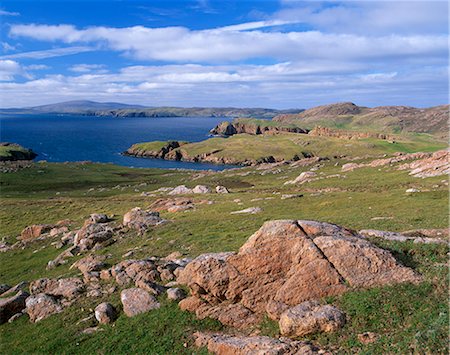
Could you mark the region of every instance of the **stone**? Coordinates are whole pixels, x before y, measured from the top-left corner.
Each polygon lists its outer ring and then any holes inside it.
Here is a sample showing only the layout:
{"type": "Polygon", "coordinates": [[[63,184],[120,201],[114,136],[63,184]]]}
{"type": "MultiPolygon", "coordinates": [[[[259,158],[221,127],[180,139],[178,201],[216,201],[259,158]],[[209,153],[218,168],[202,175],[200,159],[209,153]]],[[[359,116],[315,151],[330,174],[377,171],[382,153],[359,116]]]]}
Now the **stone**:
{"type": "Polygon", "coordinates": [[[211,193],[211,189],[208,187],[204,185],[197,185],[193,188],[192,192],[196,194],[204,194],[211,193]]]}
{"type": "Polygon", "coordinates": [[[124,289],[121,293],[121,301],[123,305],[123,309],[125,314],[130,317],[156,309],[158,309],[160,306],[155,297],[151,295],[146,291],[139,288],[130,288],[128,289],[124,289]]]}
{"type": "Polygon", "coordinates": [[[21,312],[25,307],[25,301],[29,295],[28,293],[20,290],[15,295],[5,299],[0,299],[0,325],[6,322],[13,316],[17,313],[21,312]]]}
{"type": "Polygon", "coordinates": [[[147,291],[152,294],[156,296],[160,295],[166,291],[166,288],[163,286],[151,281],[140,279],[138,279],[135,283],[136,287],[147,291]]]}
{"type": "Polygon", "coordinates": [[[39,293],[31,296],[26,299],[26,312],[28,313],[31,322],[37,322],[48,317],[53,314],[62,312],[63,308],[57,301],[55,298],[47,294],[39,293]]]}
{"type": "Polygon", "coordinates": [[[259,207],[252,207],[237,211],[230,212],[232,213],[229,214],[254,214],[262,212],[262,209],[259,207]]]}
{"type": "Polygon", "coordinates": [[[162,270],[162,271],[160,275],[162,281],[173,281],[175,278],[174,273],[167,269],[162,270]]]}
{"type": "Polygon", "coordinates": [[[283,311],[306,301],[342,294],[351,287],[365,288],[405,282],[419,283],[423,278],[411,269],[400,265],[389,252],[373,245],[353,231],[333,224],[315,221],[295,220],[268,221],[241,247],[238,253],[214,253],[201,255],[189,263],[179,273],[177,280],[179,284],[188,286],[192,296],[180,302],[180,306],[201,316],[207,316],[225,321],[227,325],[244,327],[261,319],[268,312],[273,319],[277,319],[283,311]],[[240,319],[233,317],[232,311],[240,314],[240,319]],[[238,309],[229,306],[238,304],[238,309]]]}
{"type": "Polygon", "coordinates": [[[414,188],[410,188],[405,191],[407,193],[417,193],[421,191],[419,190],[414,188]]]}
{"type": "Polygon", "coordinates": [[[359,164],[353,163],[347,163],[341,166],[343,167],[341,168],[342,172],[352,171],[359,168],[360,167],[359,164]]]}
{"type": "Polygon", "coordinates": [[[300,337],[311,334],[322,332],[333,332],[343,327],[345,323],[345,314],[336,307],[329,305],[321,305],[316,301],[307,301],[287,310],[281,315],[279,323],[280,331],[281,335],[291,337],[300,337]]]}
{"type": "Polygon", "coordinates": [[[224,186],[219,185],[218,187],[217,185],[215,189],[216,193],[225,194],[229,193],[229,190],[224,186]]]}
{"type": "Polygon", "coordinates": [[[409,174],[415,177],[425,178],[430,177],[450,174],[450,152],[447,150],[442,150],[433,153],[430,157],[425,156],[420,159],[414,161],[410,163],[405,164],[399,167],[400,170],[410,170],[409,174]]]}
{"type": "Polygon", "coordinates": [[[293,180],[292,180],[285,182],[285,185],[294,184],[301,184],[314,180],[317,176],[316,172],[308,171],[306,172],[302,172],[298,177],[293,180]]]}
{"type": "Polygon", "coordinates": [[[91,214],[88,220],[89,222],[87,223],[105,223],[110,221],[110,219],[104,214],[91,214]]]}
{"type": "Polygon", "coordinates": [[[33,281],[30,285],[30,290],[32,294],[36,294],[43,293],[56,297],[63,297],[67,299],[72,299],[78,296],[84,292],[85,287],[83,282],[81,279],[74,277],[71,278],[53,279],[44,278],[33,281]]]}
{"type": "Polygon", "coordinates": [[[105,262],[104,264],[105,257],[103,256],[93,255],[93,254],[85,257],[79,260],[72,265],[71,268],[78,268],[86,279],[89,280],[90,277],[93,272],[98,272],[102,270],[102,269],[106,267],[105,262]]]}
{"type": "Polygon", "coordinates": [[[185,185],[182,185],[175,187],[173,190],[168,193],[168,195],[189,194],[192,194],[193,192],[193,190],[189,188],[188,189],[185,185]]]}
{"type": "Polygon", "coordinates": [[[12,316],[12,317],[8,319],[8,323],[11,323],[18,319],[24,315],[23,311],[18,313],[17,313],[12,316]]]}
{"type": "Polygon", "coordinates": [[[45,224],[40,224],[38,225],[32,225],[27,227],[22,231],[20,236],[19,239],[25,241],[29,241],[40,237],[44,234],[50,232],[50,230],[55,227],[53,225],[45,224]]]}
{"type": "Polygon", "coordinates": [[[80,251],[84,251],[93,249],[97,245],[105,242],[109,240],[113,237],[113,230],[108,224],[104,223],[86,223],[76,234],[74,238],[74,246],[79,247],[80,251]]]}
{"type": "Polygon", "coordinates": [[[183,289],[177,288],[169,288],[167,291],[167,297],[169,300],[176,301],[180,301],[186,297],[186,293],[183,289]]]}
{"type": "Polygon", "coordinates": [[[9,288],[4,292],[1,295],[0,293],[0,298],[10,297],[10,296],[14,295],[19,291],[25,291],[28,289],[29,283],[24,281],[22,281],[14,286],[9,288]]]}
{"type": "Polygon", "coordinates": [[[149,211],[145,211],[138,207],[135,207],[130,211],[125,214],[123,218],[123,225],[134,229],[141,233],[145,232],[148,229],[153,226],[156,226],[163,223],[165,221],[160,217],[159,212],[149,211]]]}
{"type": "Polygon", "coordinates": [[[196,332],[194,335],[196,347],[205,347],[211,353],[218,355],[306,355],[318,354],[318,349],[308,343],[300,341],[294,341],[287,339],[276,339],[265,336],[236,336],[218,333],[212,333],[196,332]]]}
{"type": "Polygon", "coordinates": [[[150,205],[150,210],[159,212],[161,211],[176,212],[183,211],[194,208],[194,203],[192,199],[184,197],[174,197],[172,198],[164,198],[158,199],[150,205]]]}
{"type": "Polygon", "coordinates": [[[104,324],[112,323],[117,317],[117,313],[116,310],[112,304],[105,302],[100,304],[96,307],[94,312],[95,316],[95,317],[99,323],[104,324]]]}
{"type": "Polygon", "coordinates": [[[363,344],[367,344],[374,343],[378,338],[379,337],[378,334],[371,332],[366,332],[357,335],[358,340],[363,344]]]}
{"type": "Polygon", "coordinates": [[[51,229],[49,233],[50,238],[51,237],[54,237],[68,232],[69,231],[68,227],[64,226],[60,227],[56,227],[51,229]]]}

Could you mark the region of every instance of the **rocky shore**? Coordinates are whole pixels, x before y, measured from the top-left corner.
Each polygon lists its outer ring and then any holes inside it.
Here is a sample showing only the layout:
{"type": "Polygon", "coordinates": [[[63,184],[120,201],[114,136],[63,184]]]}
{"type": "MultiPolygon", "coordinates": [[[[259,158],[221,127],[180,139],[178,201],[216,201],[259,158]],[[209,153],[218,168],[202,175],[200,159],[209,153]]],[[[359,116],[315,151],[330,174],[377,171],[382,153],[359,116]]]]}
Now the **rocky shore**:
{"type": "Polygon", "coordinates": [[[38,155],[31,150],[32,149],[25,148],[20,145],[15,143],[5,142],[0,142],[0,162],[11,161],[28,160],[32,160],[38,155]]]}

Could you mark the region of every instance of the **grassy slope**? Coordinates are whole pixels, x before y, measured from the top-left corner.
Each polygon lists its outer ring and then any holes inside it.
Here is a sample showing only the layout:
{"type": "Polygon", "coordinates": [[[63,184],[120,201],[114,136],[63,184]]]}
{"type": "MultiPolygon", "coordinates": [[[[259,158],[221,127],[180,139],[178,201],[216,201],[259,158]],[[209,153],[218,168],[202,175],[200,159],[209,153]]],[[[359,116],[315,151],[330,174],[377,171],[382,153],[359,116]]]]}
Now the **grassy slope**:
{"type": "MultiPolygon", "coordinates": [[[[228,195],[207,195],[215,204],[198,206],[196,210],[183,213],[162,213],[173,222],[151,231],[144,237],[130,236],[102,250],[102,254],[112,253],[111,264],[117,262],[126,251],[138,247],[135,258],[153,255],[162,256],[177,250],[191,256],[206,252],[236,250],[267,220],[290,218],[329,221],[355,229],[370,228],[400,231],[415,228],[447,227],[448,209],[447,187],[441,183],[442,178],[417,179],[389,167],[379,169],[365,168],[342,174],[334,160],[324,163],[317,173],[327,175],[340,173],[340,177],[328,178],[298,186],[284,186],[283,182],[291,179],[309,168],[294,169],[284,166],[274,174],[261,175],[261,171],[250,168],[211,174],[126,168],[94,164],[37,164],[32,168],[1,175],[2,199],[0,210],[0,235],[12,240],[27,225],[34,223],[50,223],[68,217],[78,225],[92,212],[121,215],[134,206],[148,207],[156,197],[142,197],[140,193],[166,186],[206,184],[212,187],[222,183],[233,191],[228,195]],[[230,212],[252,206],[260,206],[264,212],[252,216],[230,215],[230,212]],[[281,200],[279,193],[304,193],[303,198],[281,200]],[[405,190],[413,186],[425,192],[406,196],[405,190]],[[243,206],[232,201],[241,198],[243,206]],[[371,220],[381,216],[393,219],[371,220]],[[271,198],[266,200],[251,201],[256,198],[271,198]]],[[[404,353],[409,351],[447,353],[446,337],[448,333],[446,247],[374,241],[394,252],[397,259],[425,274],[426,282],[420,285],[406,285],[367,290],[355,290],[331,301],[341,306],[349,316],[348,325],[336,334],[318,336],[312,339],[327,348],[339,347],[342,352],[359,350],[365,353],[396,352],[404,353]],[[375,344],[365,345],[358,342],[356,335],[365,331],[375,331],[381,337],[375,344]]],[[[129,319],[122,314],[114,326],[103,326],[104,331],[88,336],[78,334],[81,330],[96,323],[90,321],[76,325],[77,321],[89,315],[100,299],[85,299],[82,307],[74,306],[37,324],[31,324],[25,317],[12,324],[2,325],[0,329],[0,353],[39,353],[112,352],[191,353],[194,349],[182,347],[184,342],[190,343],[189,335],[196,329],[218,329],[217,322],[195,321],[192,315],[179,311],[175,305],[166,304],[158,311],[129,319]]],[[[50,271],[45,270],[46,263],[61,252],[50,245],[51,240],[36,243],[22,250],[0,254],[0,282],[12,284],[23,280],[77,274],[67,264],[50,271]]],[[[276,334],[276,326],[267,320],[262,326],[263,334],[276,334]]],[[[120,303],[116,296],[108,299],[119,307],[120,303]]]]}
{"type": "Polygon", "coordinates": [[[9,146],[0,146],[0,157],[9,159],[15,156],[15,153],[22,153],[23,155],[27,155],[29,154],[29,150],[20,146],[16,145],[11,145],[9,146]]]}

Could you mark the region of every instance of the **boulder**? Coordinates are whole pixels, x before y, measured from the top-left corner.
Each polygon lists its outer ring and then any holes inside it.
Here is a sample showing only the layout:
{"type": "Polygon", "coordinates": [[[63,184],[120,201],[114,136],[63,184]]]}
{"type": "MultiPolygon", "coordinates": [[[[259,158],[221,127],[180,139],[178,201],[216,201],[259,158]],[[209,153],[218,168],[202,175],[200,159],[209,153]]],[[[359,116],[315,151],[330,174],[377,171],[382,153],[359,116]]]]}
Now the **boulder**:
{"type": "Polygon", "coordinates": [[[160,305],[157,301],[155,297],[151,295],[146,291],[139,288],[131,288],[125,289],[121,292],[121,301],[123,305],[123,309],[125,314],[130,317],[156,309],[160,307],[160,305]]]}
{"type": "Polygon", "coordinates": [[[44,234],[50,232],[51,229],[55,227],[54,225],[44,224],[40,224],[38,225],[32,225],[27,227],[22,231],[20,236],[18,239],[25,241],[29,241],[40,237],[44,234]]]}
{"type": "Polygon", "coordinates": [[[218,355],[284,355],[309,355],[318,353],[318,349],[308,343],[300,341],[292,341],[288,339],[276,339],[265,336],[236,336],[218,333],[208,333],[198,332],[194,334],[196,347],[205,347],[211,353],[218,355]]]}
{"type": "Polygon", "coordinates": [[[85,280],[89,280],[91,277],[93,272],[98,272],[105,268],[106,266],[104,262],[105,258],[104,256],[94,255],[89,255],[74,263],[70,268],[78,268],[84,276],[85,280]]]}
{"type": "Polygon", "coordinates": [[[88,220],[84,222],[86,223],[84,224],[89,223],[105,223],[110,221],[110,219],[104,214],[98,214],[94,213],[96,214],[91,214],[88,220]]]}
{"type": "Polygon", "coordinates": [[[158,211],[156,212],[162,211],[177,212],[195,208],[193,200],[185,197],[175,197],[173,198],[164,198],[158,199],[149,207],[153,211],[158,211]]]}
{"type": "Polygon", "coordinates": [[[186,297],[186,293],[183,289],[177,288],[169,288],[167,291],[167,298],[170,300],[175,301],[179,301],[185,298],[186,297]]]}
{"type": "Polygon", "coordinates": [[[123,225],[132,228],[136,230],[140,233],[144,232],[151,227],[158,225],[165,221],[160,217],[159,212],[149,211],[145,211],[138,207],[135,207],[130,211],[125,214],[123,218],[123,225]]]}
{"type": "Polygon", "coordinates": [[[117,313],[115,307],[109,303],[105,302],[100,304],[96,307],[94,312],[95,316],[95,317],[99,323],[104,324],[112,323],[117,317],[117,313]]]}
{"type": "Polygon", "coordinates": [[[219,185],[218,187],[217,185],[215,189],[216,193],[225,194],[229,193],[229,190],[224,186],[219,185]]]}
{"type": "Polygon", "coordinates": [[[5,299],[0,299],[0,324],[7,322],[11,317],[20,312],[25,308],[25,301],[29,295],[27,292],[22,291],[18,291],[15,295],[5,299]]]}
{"type": "Polygon", "coordinates": [[[92,249],[98,244],[104,243],[109,240],[113,237],[113,230],[108,224],[104,223],[91,223],[91,222],[84,225],[76,234],[74,238],[74,246],[79,247],[80,251],[84,251],[92,249]]]}
{"type": "Polygon", "coordinates": [[[211,189],[209,187],[202,185],[198,185],[193,188],[192,192],[196,194],[202,194],[211,193],[211,189]]]}
{"type": "Polygon", "coordinates": [[[299,337],[320,332],[333,332],[341,328],[345,323],[345,314],[336,307],[329,305],[320,305],[320,303],[316,301],[307,301],[285,311],[280,318],[279,324],[281,335],[291,337],[299,337]]]}
{"type": "Polygon", "coordinates": [[[26,299],[26,312],[28,313],[31,322],[37,322],[48,317],[53,314],[62,312],[62,308],[55,298],[46,294],[40,293],[41,294],[32,295],[26,299]]]}
{"type": "Polygon", "coordinates": [[[56,297],[62,297],[68,299],[72,299],[78,296],[83,293],[85,287],[83,282],[80,278],[72,277],[73,278],[51,279],[44,278],[33,281],[30,285],[30,290],[32,294],[36,294],[43,293],[56,297]]]}
{"type": "Polygon", "coordinates": [[[171,195],[186,194],[192,194],[193,192],[193,190],[189,188],[188,189],[185,185],[181,185],[176,187],[175,188],[167,194],[171,195]]]}
{"type": "Polygon", "coordinates": [[[200,255],[179,272],[177,282],[188,286],[192,296],[182,301],[179,305],[185,309],[217,319],[225,320],[225,325],[240,326],[256,322],[268,311],[276,319],[286,309],[297,305],[305,301],[341,294],[350,287],[370,287],[403,282],[421,282],[421,276],[411,269],[400,265],[389,252],[375,246],[352,231],[333,224],[314,221],[281,220],[266,222],[240,249],[238,253],[217,253],[200,255]],[[235,322],[233,317],[228,318],[225,314],[231,310],[230,305],[239,304],[240,320],[235,322]],[[278,303],[271,304],[272,300],[278,303]]]}

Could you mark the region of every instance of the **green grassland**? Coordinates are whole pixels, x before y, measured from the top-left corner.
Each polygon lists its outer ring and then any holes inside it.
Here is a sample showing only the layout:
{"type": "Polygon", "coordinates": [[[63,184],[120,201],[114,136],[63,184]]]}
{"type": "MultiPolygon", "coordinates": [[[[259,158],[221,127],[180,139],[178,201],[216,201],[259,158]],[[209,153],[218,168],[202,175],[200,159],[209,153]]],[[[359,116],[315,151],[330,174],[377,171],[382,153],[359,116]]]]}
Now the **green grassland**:
{"type": "MultiPolygon", "coordinates": [[[[62,219],[72,219],[74,227],[79,227],[91,213],[107,213],[120,222],[124,213],[136,206],[147,208],[160,196],[144,196],[140,193],[184,184],[190,187],[200,184],[211,186],[224,185],[230,189],[230,194],[193,195],[194,200],[208,199],[214,203],[197,205],[195,209],[179,213],[161,213],[170,223],[154,228],[143,236],[129,235],[96,253],[112,256],[107,261],[111,265],[121,260],[123,254],[132,249],[137,250],[133,258],[166,255],[176,250],[192,258],[204,252],[235,251],[266,221],[277,219],[311,219],[335,223],[358,230],[368,228],[396,231],[424,228],[443,228],[448,226],[448,192],[444,177],[417,179],[394,167],[368,168],[342,173],[341,167],[346,161],[338,159],[321,162],[316,172],[322,179],[297,186],[283,184],[312,167],[296,168],[284,165],[266,171],[253,167],[216,172],[203,172],[128,168],[105,164],[39,163],[13,173],[1,173],[0,237],[12,243],[23,228],[33,223],[53,223],[62,219]],[[233,215],[229,212],[255,206],[261,207],[263,212],[253,215],[233,215]],[[303,194],[301,198],[281,199],[281,194],[303,194]],[[418,188],[421,193],[405,194],[407,188],[418,188]],[[234,199],[241,199],[240,205],[234,199]]],[[[348,316],[347,325],[337,333],[313,336],[306,338],[335,353],[448,353],[448,294],[447,247],[443,245],[430,245],[372,240],[378,245],[391,251],[399,261],[423,274],[426,282],[418,285],[407,284],[364,290],[355,289],[345,295],[325,300],[341,307],[348,316]],[[368,331],[380,335],[374,344],[361,344],[356,335],[368,331]]],[[[179,353],[200,353],[204,350],[193,349],[191,333],[203,329],[228,331],[213,320],[199,320],[164,300],[161,309],[132,318],[121,315],[113,325],[101,326],[101,330],[91,335],[82,335],[80,330],[96,325],[94,320],[77,323],[90,315],[98,303],[108,300],[121,309],[117,293],[107,298],[88,298],[41,322],[32,325],[26,317],[0,327],[0,354],[34,353],[147,353],[156,354],[179,353]]],[[[403,151],[434,150],[442,146],[425,138],[398,141],[392,149],[389,142],[368,140],[336,142],[332,139],[322,143],[314,137],[307,137],[309,144],[302,146],[305,141],[297,135],[277,136],[252,136],[240,135],[225,139],[216,138],[198,144],[191,150],[197,154],[210,148],[200,144],[222,144],[224,151],[255,156],[250,147],[258,152],[264,150],[275,156],[280,145],[285,156],[290,158],[300,150],[307,150],[319,156],[329,156],[345,154],[371,155],[399,150],[403,151]]],[[[46,264],[63,250],[52,247],[53,238],[33,243],[24,248],[0,254],[0,283],[14,284],[21,281],[39,278],[76,275],[77,271],[69,268],[72,262],[47,271],[46,264]]],[[[260,327],[261,334],[278,335],[277,325],[267,319],[260,327]]],[[[369,161],[363,157],[358,162],[369,161]]]]}
{"type": "Polygon", "coordinates": [[[178,149],[188,156],[193,157],[205,154],[221,158],[233,158],[241,161],[250,160],[256,160],[271,155],[277,160],[290,160],[296,155],[301,156],[305,154],[322,157],[345,156],[362,156],[398,152],[432,151],[445,148],[446,144],[428,135],[400,135],[396,138],[395,142],[373,138],[354,140],[346,140],[329,137],[316,137],[304,134],[284,133],[275,135],[256,135],[240,134],[225,138],[214,137],[201,142],[185,144],[178,149]]]}

